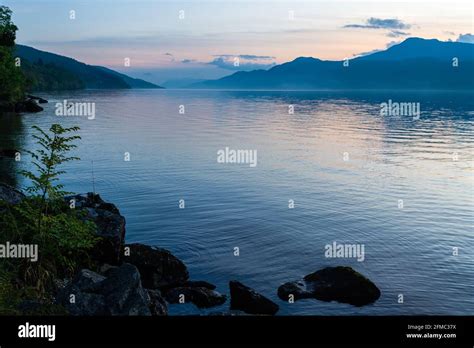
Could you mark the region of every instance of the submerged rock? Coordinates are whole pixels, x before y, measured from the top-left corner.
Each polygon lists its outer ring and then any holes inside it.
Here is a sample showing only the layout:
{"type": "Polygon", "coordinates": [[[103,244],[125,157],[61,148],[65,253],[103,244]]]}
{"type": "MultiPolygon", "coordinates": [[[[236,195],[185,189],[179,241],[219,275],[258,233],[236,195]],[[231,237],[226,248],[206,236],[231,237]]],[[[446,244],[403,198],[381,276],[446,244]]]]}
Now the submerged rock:
{"type": "Polygon", "coordinates": [[[68,204],[74,198],[76,209],[85,209],[87,212],[87,218],[95,223],[97,227],[96,233],[101,239],[92,252],[92,258],[101,263],[108,263],[114,265],[118,264],[120,260],[123,248],[125,237],[125,219],[120,213],[118,209],[114,204],[103,201],[99,194],[88,193],[65,197],[68,204]]]}
{"type": "Polygon", "coordinates": [[[226,295],[223,295],[216,291],[205,287],[178,287],[170,289],[166,292],[165,297],[168,302],[173,304],[180,303],[180,299],[184,299],[184,303],[190,302],[194,304],[199,308],[207,308],[221,305],[225,303],[227,298],[226,295]]]}
{"type": "Polygon", "coordinates": [[[328,267],[310,274],[306,276],[301,280],[285,283],[278,288],[278,295],[283,301],[288,301],[291,294],[295,300],[307,298],[313,298],[324,301],[336,301],[344,303],[348,303],[357,306],[363,306],[375,302],[380,296],[380,291],[374,283],[350,267],[345,267],[340,266],[336,267],[328,267]]]}
{"type": "Polygon", "coordinates": [[[189,275],[187,268],[184,263],[172,254],[168,250],[136,243],[137,244],[128,244],[125,246],[126,250],[122,261],[131,263],[137,267],[141,275],[143,284],[145,288],[154,289],[167,288],[185,285],[184,284],[188,281],[189,275]]]}
{"type": "Polygon", "coordinates": [[[231,310],[241,310],[247,313],[252,314],[260,314],[275,315],[278,310],[279,310],[279,306],[272,301],[248,287],[237,281],[230,281],[229,283],[231,299],[231,310]]]}
{"type": "Polygon", "coordinates": [[[119,267],[110,269],[107,273],[107,277],[86,269],[81,270],[73,280],[66,286],[60,290],[57,296],[57,303],[63,305],[71,315],[81,316],[102,315],[125,316],[135,315],[146,316],[152,315],[152,311],[155,304],[151,299],[149,293],[142,286],[140,279],[140,274],[135,266],[128,264],[124,264],[119,267]]]}

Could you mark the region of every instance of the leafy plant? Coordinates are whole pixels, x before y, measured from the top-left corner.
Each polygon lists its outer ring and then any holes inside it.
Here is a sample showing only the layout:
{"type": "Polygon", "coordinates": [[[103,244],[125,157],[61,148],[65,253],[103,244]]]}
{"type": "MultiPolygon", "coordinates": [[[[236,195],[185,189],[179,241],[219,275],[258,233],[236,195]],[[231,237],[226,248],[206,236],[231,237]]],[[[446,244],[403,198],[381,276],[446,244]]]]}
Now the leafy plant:
{"type": "Polygon", "coordinates": [[[49,135],[36,125],[32,127],[41,134],[32,136],[37,140],[37,144],[41,147],[35,151],[26,151],[33,159],[32,163],[38,171],[38,175],[32,172],[24,170],[19,173],[32,181],[32,185],[25,190],[34,195],[39,195],[37,226],[38,234],[41,234],[43,216],[47,215],[48,211],[48,206],[50,202],[54,203],[59,199],[63,198],[65,194],[70,194],[70,192],[63,192],[63,184],[56,184],[60,175],[66,172],[57,169],[58,165],[74,160],[78,160],[79,158],[66,156],[67,151],[68,152],[77,146],[70,142],[81,138],[76,135],[67,137],[62,135],[71,132],[79,131],[79,127],[65,128],[58,124],[53,124],[50,129],[52,136],[49,135]]]}
{"type": "MultiPolygon", "coordinates": [[[[38,245],[39,254],[36,262],[24,259],[10,261],[2,266],[3,271],[14,273],[20,287],[32,290],[34,297],[48,300],[46,296],[54,285],[54,280],[60,277],[70,276],[81,266],[87,266],[90,262],[88,251],[97,243],[98,239],[94,232],[96,228],[94,223],[86,219],[84,210],[70,209],[65,196],[70,193],[63,190],[63,185],[58,183],[60,175],[65,174],[58,167],[65,163],[79,158],[68,156],[68,152],[77,146],[72,143],[81,137],[68,134],[78,132],[79,127],[64,128],[58,124],[53,124],[47,133],[37,126],[33,127],[38,133],[33,136],[37,141],[38,148],[34,151],[25,151],[32,156],[32,165],[36,168],[35,172],[25,170],[20,173],[30,180],[31,184],[26,190],[30,195],[17,205],[3,207],[4,213],[0,215],[0,225],[5,232],[0,239],[5,239],[13,243],[38,245]]],[[[0,277],[0,297],[2,287],[0,277]]]]}

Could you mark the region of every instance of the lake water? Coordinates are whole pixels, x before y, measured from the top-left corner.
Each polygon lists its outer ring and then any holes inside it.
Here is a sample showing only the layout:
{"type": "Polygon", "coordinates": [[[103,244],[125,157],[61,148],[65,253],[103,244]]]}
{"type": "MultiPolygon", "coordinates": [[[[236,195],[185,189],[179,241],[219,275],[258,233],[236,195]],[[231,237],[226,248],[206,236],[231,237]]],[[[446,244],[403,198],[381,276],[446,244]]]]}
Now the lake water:
{"type": "MultiPolygon", "coordinates": [[[[82,160],[66,166],[64,181],[67,189],[77,192],[93,191],[92,160],[96,190],[103,198],[116,204],[127,219],[127,241],[161,246],[170,250],[187,264],[192,279],[209,281],[217,285],[217,291],[228,293],[228,280],[237,279],[280,304],[280,314],[329,315],[474,314],[474,218],[473,157],[474,105],[472,94],[445,92],[300,92],[145,90],[106,91],[102,90],[40,94],[50,101],[43,113],[4,118],[1,141],[32,148],[31,124],[47,128],[53,123],[80,126],[82,139],[76,153],[82,160]],[[275,292],[281,283],[294,280],[326,266],[348,265],[367,276],[381,289],[382,295],[376,303],[360,308],[345,304],[306,300],[288,304],[278,299],[275,292]],[[96,103],[96,118],[55,116],[55,103],[65,100],[96,103]],[[365,260],[325,258],[325,245],[335,242],[365,244],[365,260]],[[389,101],[420,102],[421,118],[380,116],[380,103],[389,101]],[[258,165],[217,163],[217,150],[226,148],[257,150],[258,165]],[[179,199],[185,199],[185,209],[179,209],[179,199]],[[399,293],[404,295],[404,304],[397,303],[399,293]],[[130,153],[130,161],[124,161],[124,152],[130,153]],[[234,247],[240,248],[240,256],[234,256],[234,247]],[[185,105],[185,114],[179,114],[180,105],[185,105]],[[452,255],[454,247],[459,248],[459,256],[452,255]],[[288,113],[289,105],[294,105],[294,114],[288,113]],[[294,200],[294,209],[289,209],[289,200],[294,200]]],[[[201,313],[193,305],[171,305],[170,314],[190,314],[201,313]]],[[[226,310],[228,303],[209,311],[226,310]]]]}

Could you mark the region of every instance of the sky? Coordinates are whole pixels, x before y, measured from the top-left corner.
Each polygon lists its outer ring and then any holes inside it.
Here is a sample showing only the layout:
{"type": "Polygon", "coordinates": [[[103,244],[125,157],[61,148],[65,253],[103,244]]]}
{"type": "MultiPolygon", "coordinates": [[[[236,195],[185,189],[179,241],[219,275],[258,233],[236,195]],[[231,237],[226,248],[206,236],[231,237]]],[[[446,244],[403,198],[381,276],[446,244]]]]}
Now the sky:
{"type": "Polygon", "coordinates": [[[373,51],[384,49],[413,36],[443,40],[473,42],[474,0],[400,0],[396,1],[368,0],[199,0],[0,0],[1,4],[8,6],[14,11],[13,20],[18,27],[17,42],[43,50],[71,57],[88,64],[105,66],[158,84],[173,80],[204,79],[218,78],[240,70],[266,69],[302,56],[309,56],[327,60],[340,60],[373,51]]]}

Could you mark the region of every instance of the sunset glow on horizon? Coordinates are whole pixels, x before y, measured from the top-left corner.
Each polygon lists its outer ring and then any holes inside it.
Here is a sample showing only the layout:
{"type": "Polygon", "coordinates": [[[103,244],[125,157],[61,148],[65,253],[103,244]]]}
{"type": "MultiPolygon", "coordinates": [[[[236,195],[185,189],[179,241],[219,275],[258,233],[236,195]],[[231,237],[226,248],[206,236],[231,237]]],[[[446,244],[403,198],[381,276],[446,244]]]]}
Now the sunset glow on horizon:
{"type": "Polygon", "coordinates": [[[147,73],[153,81],[162,81],[172,77],[218,78],[238,70],[266,69],[274,65],[290,61],[301,56],[310,56],[325,60],[340,60],[376,50],[382,50],[409,37],[435,38],[443,41],[467,38],[472,40],[472,20],[473,6],[471,1],[429,2],[423,0],[413,1],[282,1],[274,2],[262,1],[255,4],[245,0],[235,1],[176,1],[142,0],[132,2],[134,11],[130,11],[130,1],[90,0],[77,0],[63,1],[43,0],[32,3],[22,0],[7,0],[5,4],[13,9],[15,23],[19,26],[17,42],[43,50],[71,57],[88,64],[105,66],[143,77],[147,73]],[[130,58],[131,66],[124,71],[124,58],[130,58]],[[239,58],[239,68],[234,67],[235,56],[239,58]]]}

